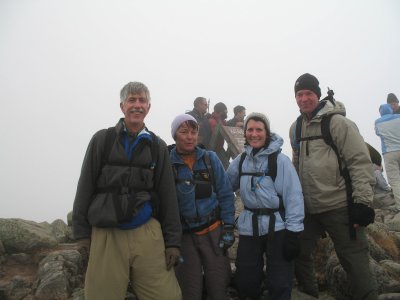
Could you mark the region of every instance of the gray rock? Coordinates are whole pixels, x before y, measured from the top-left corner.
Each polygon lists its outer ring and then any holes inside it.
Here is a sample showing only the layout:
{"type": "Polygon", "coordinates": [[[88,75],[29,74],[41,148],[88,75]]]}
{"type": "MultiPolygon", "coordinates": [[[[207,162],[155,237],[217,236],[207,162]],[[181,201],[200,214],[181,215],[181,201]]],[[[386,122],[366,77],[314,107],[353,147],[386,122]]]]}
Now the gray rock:
{"type": "Polygon", "coordinates": [[[0,239],[3,243],[4,247],[8,253],[19,253],[24,252],[28,253],[38,248],[50,248],[55,247],[58,243],[52,234],[51,230],[47,226],[32,221],[28,221],[20,219],[0,219],[0,239]]]}
{"type": "Polygon", "coordinates": [[[72,234],[72,228],[67,226],[64,221],[60,220],[62,219],[58,219],[51,223],[51,230],[54,236],[59,243],[64,243],[71,242],[73,241],[72,234]]]}
{"type": "Polygon", "coordinates": [[[378,300],[400,300],[400,293],[390,293],[386,294],[382,294],[378,296],[378,300]]]}
{"type": "Polygon", "coordinates": [[[389,221],[385,222],[389,229],[390,230],[398,232],[400,231],[400,213],[398,213],[389,221]]]}
{"type": "Polygon", "coordinates": [[[21,276],[14,276],[6,285],[0,286],[0,299],[25,299],[24,297],[28,296],[32,291],[32,287],[31,283],[21,276]]]}
{"type": "Polygon", "coordinates": [[[36,299],[69,299],[76,286],[82,283],[83,278],[79,275],[83,273],[82,259],[79,252],[75,250],[63,250],[61,251],[55,251],[51,253],[42,260],[39,265],[38,276],[36,283],[35,282],[36,290],[35,295],[36,299]]]}

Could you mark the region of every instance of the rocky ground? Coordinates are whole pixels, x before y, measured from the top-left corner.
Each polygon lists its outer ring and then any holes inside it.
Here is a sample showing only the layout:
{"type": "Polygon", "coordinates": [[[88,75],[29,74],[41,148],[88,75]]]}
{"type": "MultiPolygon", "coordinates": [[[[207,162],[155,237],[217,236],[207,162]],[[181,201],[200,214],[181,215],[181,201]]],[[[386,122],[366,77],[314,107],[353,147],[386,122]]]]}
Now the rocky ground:
{"type": "MultiPolygon", "coordinates": [[[[71,228],[61,220],[57,220],[52,223],[38,223],[27,220],[17,219],[0,219],[0,299],[9,300],[83,300],[83,284],[85,268],[87,261],[87,254],[75,244],[71,234],[71,228]]],[[[400,215],[387,207],[388,203],[381,202],[375,200],[376,222],[368,227],[368,234],[371,256],[371,267],[378,280],[379,300],[400,299],[400,215]]],[[[337,259],[331,240],[327,237],[319,242],[318,248],[315,254],[317,274],[321,291],[320,299],[350,299],[348,282],[346,276],[337,259]]],[[[295,283],[292,299],[300,300],[315,299],[300,292],[295,283]]],[[[229,251],[233,270],[236,253],[236,243],[229,251]]],[[[236,291],[231,287],[228,292],[231,300],[237,299],[236,291]]],[[[128,289],[126,299],[135,300],[136,298],[128,289]]],[[[240,200],[236,199],[237,213],[242,209],[240,200]]],[[[262,298],[267,300],[267,295],[262,298]]]]}

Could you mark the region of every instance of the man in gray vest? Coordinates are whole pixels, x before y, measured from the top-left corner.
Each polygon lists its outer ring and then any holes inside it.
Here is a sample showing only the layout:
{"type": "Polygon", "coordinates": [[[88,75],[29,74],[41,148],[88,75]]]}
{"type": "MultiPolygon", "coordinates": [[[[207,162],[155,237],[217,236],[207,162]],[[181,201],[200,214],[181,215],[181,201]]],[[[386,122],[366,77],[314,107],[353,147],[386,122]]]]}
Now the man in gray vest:
{"type": "Polygon", "coordinates": [[[139,299],[160,299],[181,300],[181,292],[173,268],[180,256],[181,228],[176,193],[173,187],[175,184],[166,143],[146,128],[144,120],[151,107],[149,89],[141,82],[130,82],[123,87],[120,93],[120,108],[125,117],[120,119],[116,126],[98,131],[91,139],[83,162],[74,203],[72,223],[74,236],[82,247],[90,249],[88,266],[85,279],[85,300],[124,299],[130,280],[133,290],[139,299]]]}

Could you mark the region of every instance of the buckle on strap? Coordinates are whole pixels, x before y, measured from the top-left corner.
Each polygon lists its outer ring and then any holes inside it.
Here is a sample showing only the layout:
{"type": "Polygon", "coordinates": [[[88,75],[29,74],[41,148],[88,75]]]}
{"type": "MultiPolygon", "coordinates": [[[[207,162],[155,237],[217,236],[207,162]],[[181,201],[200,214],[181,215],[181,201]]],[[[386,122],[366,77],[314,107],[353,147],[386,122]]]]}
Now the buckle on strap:
{"type": "Polygon", "coordinates": [[[273,254],[272,253],[272,244],[274,236],[275,230],[275,226],[276,218],[274,213],[279,211],[279,209],[265,208],[249,208],[245,206],[243,208],[253,213],[252,218],[253,235],[256,237],[259,237],[258,220],[258,216],[261,215],[269,215],[270,219],[269,220],[268,230],[267,245],[267,255],[273,254]]]}

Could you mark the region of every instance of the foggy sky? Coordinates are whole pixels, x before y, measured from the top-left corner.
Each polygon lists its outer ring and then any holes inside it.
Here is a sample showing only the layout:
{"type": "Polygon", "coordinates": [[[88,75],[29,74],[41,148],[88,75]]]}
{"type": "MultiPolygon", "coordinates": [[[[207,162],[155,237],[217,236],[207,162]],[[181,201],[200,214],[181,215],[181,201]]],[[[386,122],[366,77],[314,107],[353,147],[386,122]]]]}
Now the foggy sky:
{"type": "Polygon", "coordinates": [[[122,114],[119,107],[119,91],[128,81],[141,81],[150,88],[152,107],[145,121],[149,129],[157,133],[168,143],[172,143],[170,124],[174,116],[192,108],[193,101],[198,95],[210,99],[212,106],[222,100],[229,108],[228,118],[233,117],[233,107],[239,104],[247,107],[247,113],[254,111],[264,112],[270,118],[272,130],[282,136],[285,141],[283,152],[291,157],[288,133],[290,125],[299,113],[294,97],[293,85],[299,75],[309,72],[319,79],[323,97],[329,87],[335,91],[335,97],[345,104],[348,117],[357,123],[361,133],[368,142],[380,150],[380,142],[374,132],[373,122],[379,117],[378,106],[386,102],[387,93],[393,92],[400,98],[400,2],[395,0],[321,1],[317,0],[287,1],[250,0],[168,1],[102,1],[0,0],[0,132],[2,140],[0,150],[0,188],[2,192],[0,206],[0,218],[16,217],[30,220],[51,222],[59,218],[65,220],[72,207],[81,166],[88,142],[97,130],[115,125],[122,114]]]}

